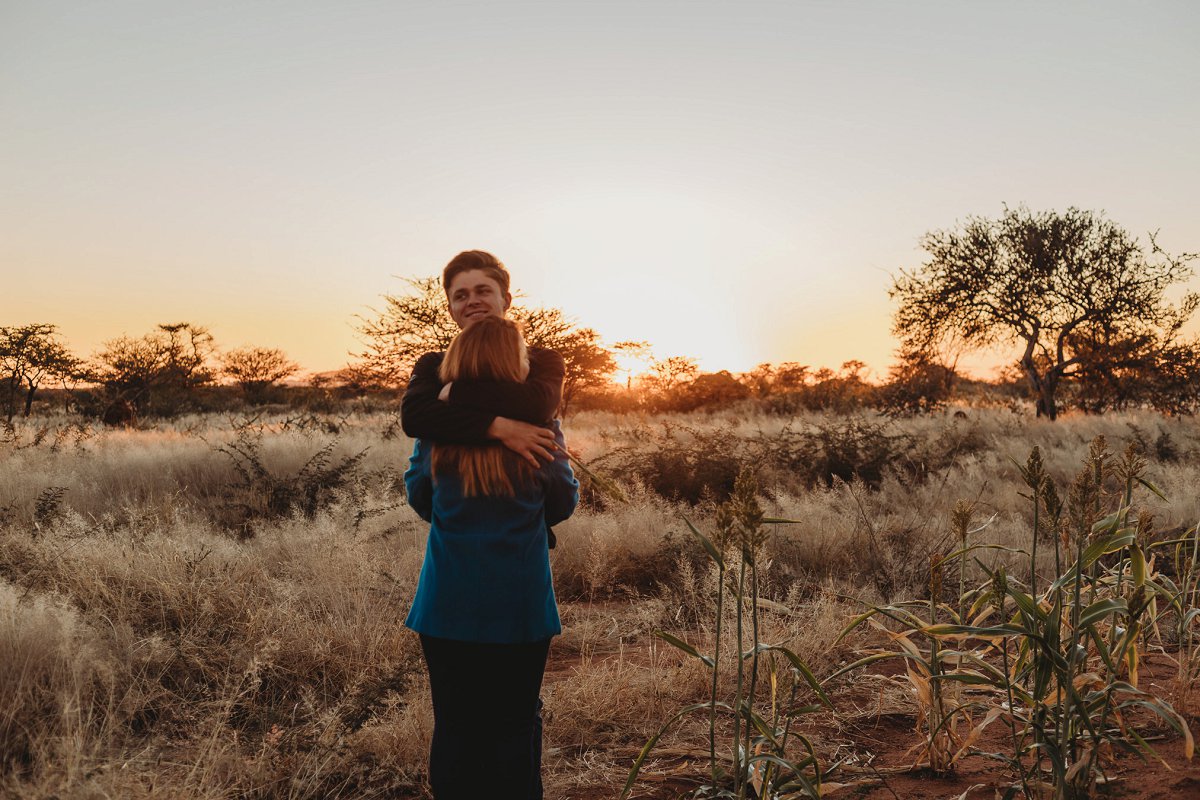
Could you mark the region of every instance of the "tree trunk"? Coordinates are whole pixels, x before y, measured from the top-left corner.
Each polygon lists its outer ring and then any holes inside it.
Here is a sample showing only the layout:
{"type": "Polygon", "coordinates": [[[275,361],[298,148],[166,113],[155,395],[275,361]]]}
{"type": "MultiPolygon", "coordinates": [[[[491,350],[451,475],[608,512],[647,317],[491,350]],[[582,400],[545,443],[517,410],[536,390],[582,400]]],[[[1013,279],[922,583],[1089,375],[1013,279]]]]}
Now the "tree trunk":
{"type": "Polygon", "coordinates": [[[1053,402],[1053,389],[1047,392],[1047,381],[1039,373],[1032,357],[1032,346],[1030,346],[1021,360],[1021,366],[1026,372],[1035,401],[1036,417],[1040,418],[1047,415],[1052,422],[1056,416],[1053,402]]]}
{"type": "Polygon", "coordinates": [[[32,404],[37,387],[37,384],[30,383],[28,386],[28,390],[25,397],[24,410],[23,416],[27,418],[31,415],[31,410],[32,404]]]}
{"type": "Polygon", "coordinates": [[[4,408],[6,421],[11,423],[11,421],[16,409],[17,399],[17,392],[20,385],[18,381],[14,379],[8,379],[5,386],[0,387],[0,392],[4,393],[4,408]]]}
{"type": "Polygon", "coordinates": [[[1044,413],[1050,421],[1056,421],[1057,417],[1057,410],[1055,398],[1057,383],[1057,378],[1051,374],[1045,377],[1042,382],[1041,393],[1038,403],[1039,407],[1039,417],[1044,413]]]}
{"type": "Polygon", "coordinates": [[[1044,416],[1054,422],[1057,418],[1056,393],[1059,376],[1057,369],[1052,368],[1044,376],[1039,373],[1031,356],[1027,354],[1022,360],[1021,364],[1027,374],[1035,399],[1036,416],[1040,418],[1044,416]]]}

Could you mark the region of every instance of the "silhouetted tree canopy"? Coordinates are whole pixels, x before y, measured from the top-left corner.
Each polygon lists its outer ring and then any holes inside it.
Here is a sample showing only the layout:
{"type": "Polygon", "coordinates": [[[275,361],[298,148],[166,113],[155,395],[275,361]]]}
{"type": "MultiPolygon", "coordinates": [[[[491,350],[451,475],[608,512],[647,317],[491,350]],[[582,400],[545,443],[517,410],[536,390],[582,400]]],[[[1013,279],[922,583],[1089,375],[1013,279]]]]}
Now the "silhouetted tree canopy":
{"type": "Polygon", "coordinates": [[[439,276],[405,280],[411,288],[406,294],[384,294],[384,308],[370,317],[361,317],[357,329],[367,349],[356,355],[361,360],[355,367],[357,371],[370,375],[378,384],[396,386],[406,383],[416,362],[424,353],[445,350],[459,330],[450,313],[439,276]]]}
{"type": "Polygon", "coordinates": [[[107,404],[130,404],[139,414],[148,412],[165,415],[177,413],[185,406],[196,389],[212,382],[214,375],[210,364],[216,348],[212,336],[206,328],[192,323],[159,324],[156,330],[137,338],[123,336],[106,342],[103,349],[94,357],[94,380],[104,385],[107,404]]]}
{"type": "Polygon", "coordinates": [[[239,385],[249,401],[258,402],[265,399],[266,393],[278,382],[294,374],[300,369],[299,365],[291,361],[283,351],[275,348],[253,347],[242,347],[226,352],[221,356],[222,374],[239,385]]]}
{"type": "Polygon", "coordinates": [[[700,374],[699,367],[694,358],[683,356],[673,356],[657,360],[652,363],[648,374],[643,377],[643,388],[653,393],[661,393],[668,394],[681,386],[689,384],[700,374]]]}
{"type": "MultiPolygon", "coordinates": [[[[1118,382],[1122,391],[1136,389],[1125,382],[1134,376],[1162,373],[1164,384],[1178,383],[1181,350],[1196,347],[1178,342],[1179,330],[1200,304],[1200,297],[1190,292],[1175,306],[1165,300],[1167,289],[1190,278],[1193,253],[1172,257],[1161,250],[1151,235],[1149,253],[1134,237],[1099,213],[1075,209],[1032,213],[1026,207],[1007,208],[998,219],[972,217],[955,228],[927,233],[920,242],[931,257],[921,268],[901,271],[889,294],[900,302],[894,320],[894,332],[902,338],[904,352],[930,358],[948,346],[970,349],[1017,343],[1023,347],[1019,362],[1037,401],[1037,413],[1053,419],[1057,417],[1060,383],[1074,379],[1096,392],[1107,384],[1110,395],[1118,382]]],[[[1157,397],[1142,390],[1139,397],[1153,405],[1157,397]]]]}
{"type": "MultiPolygon", "coordinates": [[[[361,361],[352,368],[361,376],[368,376],[377,384],[394,386],[406,383],[417,360],[424,353],[446,349],[460,330],[450,314],[439,276],[407,280],[411,290],[406,294],[384,295],[385,306],[373,316],[361,319],[358,330],[367,348],[357,355],[361,361]]],[[[592,329],[578,327],[558,309],[530,308],[514,304],[509,311],[509,317],[522,325],[527,344],[557,351],[564,358],[566,369],[561,412],[584,390],[605,384],[616,371],[616,363],[611,352],[601,344],[599,335],[592,329]]]]}
{"type": "Polygon", "coordinates": [[[11,420],[19,404],[23,404],[23,415],[29,416],[36,392],[46,380],[59,379],[65,380],[79,371],[80,361],[70,353],[60,340],[56,325],[43,323],[22,326],[0,327],[0,398],[3,402],[6,420],[11,420]]]}
{"type": "Polygon", "coordinates": [[[564,414],[582,392],[604,386],[609,383],[617,367],[613,354],[600,343],[600,337],[594,329],[577,327],[558,309],[529,309],[515,305],[509,312],[511,318],[521,323],[528,344],[556,351],[564,358],[565,374],[560,413],[564,414]]]}
{"type": "Polygon", "coordinates": [[[713,373],[705,373],[698,375],[688,383],[676,390],[674,410],[689,411],[704,408],[717,408],[731,405],[752,395],[752,390],[746,385],[738,380],[727,370],[713,373]]]}

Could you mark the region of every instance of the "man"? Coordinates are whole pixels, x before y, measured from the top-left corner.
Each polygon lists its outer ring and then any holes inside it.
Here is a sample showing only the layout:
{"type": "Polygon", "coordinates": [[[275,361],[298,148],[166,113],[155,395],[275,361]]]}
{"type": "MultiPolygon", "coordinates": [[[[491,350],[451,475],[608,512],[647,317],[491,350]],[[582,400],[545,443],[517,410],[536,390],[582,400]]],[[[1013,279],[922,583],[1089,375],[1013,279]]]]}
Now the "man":
{"type": "MultiPolygon", "coordinates": [[[[457,381],[443,386],[437,374],[444,353],[427,353],[417,361],[400,407],[403,428],[409,437],[456,444],[480,444],[494,439],[527,460],[536,470],[540,461],[553,461],[554,434],[545,426],[554,416],[561,399],[565,365],[561,355],[549,349],[529,347],[530,373],[524,384],[484,381],[457,381]]],[[[486,316],[505,317],[512,301],[508,271],[496,257],[484,251],[466,251],[451,259],[442,273],[451,316],[461,329],[486,316]]]]}

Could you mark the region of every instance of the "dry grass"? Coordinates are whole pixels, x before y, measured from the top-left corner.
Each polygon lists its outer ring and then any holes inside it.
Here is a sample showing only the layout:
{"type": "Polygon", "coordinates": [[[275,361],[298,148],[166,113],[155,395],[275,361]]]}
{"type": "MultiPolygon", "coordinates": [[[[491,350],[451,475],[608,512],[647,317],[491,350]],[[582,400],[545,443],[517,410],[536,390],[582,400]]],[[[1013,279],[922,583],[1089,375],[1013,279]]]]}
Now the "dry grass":
{"type": "MultiPolygon", "coordinates": [[[[20,428],[0,446],[0,683],[6,702],[0,713],[0,794],[32,798],[75,797],[285,798],[421,796],[431,716],[416,637],[401,626],[418,575],[426,529],[404,505],[399,482],[412,443],[396,434],[393,414],[349,414],[326,425],[275,419],[192,418],[149,430],[105,431],[57,417],[20,428]],[[257,457],[270,475],[292,480],[313,454],[328,446],[333,460],[367,451],[345,482],[323,494],[313,514],[263,514],[242,530],[230,526],[229,508],[246,500],[233,461],[218,448],[255,436],[257,457]]],[[[1021,462],[1039,444],[1051,474],[1065,485],[1098,432],[1117,450],[1131,438],[1146,444],[1152,478],[1171,500],[1153,503],[1159,529],[1195,524],[1199,518],[1200,434],[1193,423],[1140,414],[1069,418],[1052,425],[1002,411],[969,409],[967,419],[940,416],[869,423],[914,445],[904,459],[926,467],[896,463],[873,487],[854,479],[810,486],[764,455],[764,502],[770,514],[798,521],[772,527],[764,576],[763,640],[789,646],[825,675],[845,659],[847,644],[831,645],[854,606],[842,596],[871,600],[920,593],[929,554],[949,548],[949,511],[961,497],[995,520],[978,538],[1004,544],[1022,543],[1029,524],[1011,458],[1021,462]]],[[[616,474],[630,500],[586,508],[560,527],[553,565],[566,628],[553,647],[546,687],[548,796],[565,797],[622,783],[630,758],[670,710],[706,696],[706,672],[650,635],[661,628],[710,648],[715,575],[680,516],[711,527],[712,502],[689,506],[660,497],[641,483],[616,474]]],[[[585,460],[605,463],[608,453],[637,460],[668,425],[688,447],[730,436],[768,448],[791,432],[827,430],[839,421],[825,416],[713,416],[641,418],[584,413],[567,421],[568,442],[585,460]]],[[[685,724],[664,743],[668,753],[701,749],[706,731],[685,724]]]]}

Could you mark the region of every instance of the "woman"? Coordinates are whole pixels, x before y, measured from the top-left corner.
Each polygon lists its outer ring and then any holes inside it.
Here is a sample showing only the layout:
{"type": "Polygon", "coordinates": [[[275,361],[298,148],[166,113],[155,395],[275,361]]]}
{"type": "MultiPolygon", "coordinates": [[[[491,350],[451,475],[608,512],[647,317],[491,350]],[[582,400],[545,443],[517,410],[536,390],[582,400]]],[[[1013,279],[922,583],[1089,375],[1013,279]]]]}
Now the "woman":
{"type": "MultiPolygon", "coordinates": [[[[553,423],[558,450],[554,461],[535,469],[501,445],[455,445],[417,441],[405,479],[409,503],[431,527],[417,592],[405,625],[419,633],[430,680],[435,720],[430,759],[430,780],[436,800],[485,797],[518,800],[540,800],[541,725],[539,693],[551,637],[561,632],[549,565],[548,527],[569,517],[578,501],[578,486],[569,464],[558,422],[553,423]]],[[[519,328],[511,321],[491,316],[468,325],[452,342],[439,369],[442,382],[467,379],[522,382],[528,374],[528,356],[519,328]]]]}

